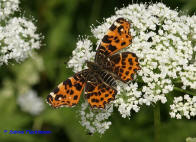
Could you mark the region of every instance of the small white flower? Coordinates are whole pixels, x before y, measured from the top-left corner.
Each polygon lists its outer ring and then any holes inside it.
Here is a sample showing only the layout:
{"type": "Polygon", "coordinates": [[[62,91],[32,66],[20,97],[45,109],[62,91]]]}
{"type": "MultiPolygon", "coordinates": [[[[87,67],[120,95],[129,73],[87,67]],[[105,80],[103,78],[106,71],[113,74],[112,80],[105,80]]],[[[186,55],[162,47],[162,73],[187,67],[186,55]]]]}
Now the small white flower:
{"type": "Polygon", "coordinates": [[[181,119],[182,116],[187,117],[185,118],[190,119],[192,117],[196,116],[196,103],[195,98],[196,98],[195,96],[191,97],[190,96],[186,94],[185,96],[184,94],[184,98],[180,96],[181,97],[174,97],[173,105],[172,103],[170,106],[170,114],[171,118],[175,118],[176,117],[177,119],[181,119]],[[177,115],[174,115],[175,114],[177,115]]]}
{"type": "Polygon", "coordinates": [[[178,112],[176,116],[177,119],[181,119],[182,117],[178,112]]]}
{"type": "Polygon", "coordinates": [[[90,133],[94,133],[97,132],[101,134],[102,134],[108,129],[111,124],[111,122],[110,121],[106,121],[110,116],[113,111],[113,107],[112,105],[110,106],[106,106],[106,109],[104,110],[93,110],[90,108],[88,107],[90,107],[87,102],[83,103],[82,103],[80,112],[81,118],[81,125],[85,127],[90,133]]]}
{"type": "Polygon", "coordinates": [[[86,39],[82,40],[79,40],[76,45],[76,49],[72,52],[73,56],[69,61],[68,63],[68,67],[73,68],[74,73],[75,72],[78,72],[85,68],[87,67],[83,65],[86,63],[84,62],[88,60],[89,61],[93,60],[94,56],[95,56],[95,52],[92,51],[92,42],[90,40],[86,39]]]}
{"type": "Polygon", "coordinates": [[[25,112],[27,112],[33,115],[37,115],[41,113],[44,109],[44,103],[42,99],[38,97],[36,92],[32,90],[31,90],[25,94],[19,95],[17,101],[17,102],[21,109],[25,112]]]}
{"type": "Polygon", "coordinates": [[[33,49],[39,49],[40,47],[40,35],[36,32],[37,28],[36,27],[31,21],[27,20],[23,17],[14,17],[10,14],[14,14],[14,12],[18,10],[19,1],[17,0],[4,0],[0,2],[0,23],[4,23],[5,24],[0,24],[0,66],[3,64],[7,64],[11,60],[15,60],[16,62],[20,62],[24,60],[29,56],[30,56],[33,49]]]}
{"type": "Polygon", "coordinates": [[[3,19],[4,19],[17,10],[18,10],[19,6],[18,8],[19,4],[19,0],[1,0],[0,3],[0,20],[3,19]]]}

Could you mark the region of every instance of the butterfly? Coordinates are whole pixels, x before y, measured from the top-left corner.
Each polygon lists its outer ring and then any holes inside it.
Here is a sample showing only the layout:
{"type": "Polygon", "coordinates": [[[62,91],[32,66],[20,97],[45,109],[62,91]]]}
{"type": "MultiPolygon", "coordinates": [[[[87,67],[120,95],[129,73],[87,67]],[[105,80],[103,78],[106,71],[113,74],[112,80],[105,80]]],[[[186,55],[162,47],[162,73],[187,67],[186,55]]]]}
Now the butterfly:
{"type": "Polygon", "coordinates": [[[130,45],[132,40],[132,37],[129,32],[130,30],[130,23],[123,18],[117,18],[104,36],[96,52],[94,62],[86,61],[88,68],[77,73],[63,82],[58,85],[47,97],[47,101],[51,106],[55,108],[65,106],[71,107],[75,105],[79,102],[81,94],[85,90],[84,96],[92,108],[105,108],[105,105],[109,103],[110,101],[114,100],[117,93],[116,86],[116,79],[126,83],[133,79],[134,75],[140,68],[138,58],[133,52],[128,52],[116,53],[120,50],[130,45]]]}

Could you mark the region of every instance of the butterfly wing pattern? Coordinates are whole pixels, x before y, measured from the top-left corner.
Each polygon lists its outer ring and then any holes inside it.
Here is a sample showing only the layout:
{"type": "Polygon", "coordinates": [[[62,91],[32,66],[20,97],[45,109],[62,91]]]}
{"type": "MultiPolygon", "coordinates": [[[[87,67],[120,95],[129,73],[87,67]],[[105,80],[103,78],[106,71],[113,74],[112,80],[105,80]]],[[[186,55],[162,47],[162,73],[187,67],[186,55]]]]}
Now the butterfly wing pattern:
{"type": "Polygon", "coordinates": [[[129,32],[130,28],[130,23],[123,18],[118,18],[111,26],[102,40],[96,52],[95,58],[95,62],[87,62],[88,69],[82,71],[77,73],[72,77],[69,78],[65,81],[58,85],[58,87],[51,92],[47,97],[47,101],[51,106],[55,108],[59,107],[64,106],[72,107],[78,103],[83,90],[85,90],[84,95],[88,102],[92,108],[105,108],[105,105],[109,103],[110,101],[114,100],[117,93],[116,88],[115,90],[116,84],[115,79],[119,80],[125,83],[131,80],[133,80],[133,76],[140,68],[137,56],[133,53],[129,52],[115,53],[120,50],[130,45],[131,43],[132,37],[129,32]]]}
{"type": "Polygon", "coordinates": [[[115,89],[108,85],[103,82],[94,76],[92,76],[87,82],[85,90],[85,97],[87,98],[88,102],[92,108],[105,108],[105,104],[106,104],[115,99],[115,96],[117,92],[115,89]]]}
{"type": "Polygon", "coordinates": [[[85,84],[85,80],[89,70],[87,69],[75,74],[74,76],[69,78],[65,81],[61,83],[49,94],[47,98],[47,102],[53,107],[55,108],[63,106],[67,106],[71,107],[77,104],[78,103],[83,90],[86,83],[85,84]]]}
{"type": "Polygon", "coordinates": [[[125,52],[117,54],[111,56],[110,58],[111,64],[112,62],[112,67],[111,67],[107,69],[114,73],[121,79],[118,79],[126,83],[127,82],[134,79],[133,78],[133,77],[137,70],[140,70],[140,66],[139,65],[137,56],[134,53],[130,52],[125,52]]]}
{"type": "Polygon", "coordinates": [[[104,37],[103,38],[99,46],[97,51],[96,56],[99,54],[104,54],[106,56],[111,55],[115,53],[121,49],[122,49],[130,45],[131,43],[132,38],[129,32],[130,28],[130,23],[123,18],[118,18],[111,26],[104,37]]]}

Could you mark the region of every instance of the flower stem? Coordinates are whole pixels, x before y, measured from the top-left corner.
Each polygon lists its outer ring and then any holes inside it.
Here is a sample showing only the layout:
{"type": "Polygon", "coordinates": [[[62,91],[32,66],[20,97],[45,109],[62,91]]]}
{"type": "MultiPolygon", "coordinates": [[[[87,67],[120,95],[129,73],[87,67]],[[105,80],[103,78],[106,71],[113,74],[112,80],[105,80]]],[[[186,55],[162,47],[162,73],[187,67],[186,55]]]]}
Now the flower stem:
{"type": "Polygon", "coordinates": [[[32,129],[35,130],[41,130],[42,126],[42,122],[43,122],[41,118],[39,117],[35,117],[34,120],[32,129]]]}
{"type": "Polygon", "coordinates": [[[196,96],[196,93],[186,90],[176,87],[174,87],[174,90],[188,94],[194,96],[196,96]]]}
{"type": "Polygon", "coordinates": [[[158,101],[154,107],[154,142],[160,142],[160,105],[158,101]]]}

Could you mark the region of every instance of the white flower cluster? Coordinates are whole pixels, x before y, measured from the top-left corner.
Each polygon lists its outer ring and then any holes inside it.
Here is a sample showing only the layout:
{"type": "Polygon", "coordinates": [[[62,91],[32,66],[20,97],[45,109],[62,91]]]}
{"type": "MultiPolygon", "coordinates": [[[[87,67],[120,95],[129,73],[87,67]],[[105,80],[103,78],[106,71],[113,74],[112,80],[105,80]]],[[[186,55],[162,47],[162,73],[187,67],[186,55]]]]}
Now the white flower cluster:
{"type": "MultiPolygon", "coordinates": [[[[138,112],[140,109],[140,105],[150,105],[159,101],[163,103],[167,102],[166,94],[172,91],[176,84],[181,82],[183,89],[189,88],[196,89],[196,56],[194,56],[196,53],[196,16],[188,17],[190,16],[182,16],[176,11],[170,9],[161,3],[147,5],[145,4],[133,4],[116,11],[115,15],[107,18],[103,24],[92,28],[92,33],[98,39],[97,45],[99,45],[101,40],[111,25],[117,18],[122,17],[130,21],[131,23],[131,27],[130,32],[133,37],[132,44],[122,51],[129,51],[134,53],[138,56],[141,68],[137,76],[136,82],[128,85],[124,84],[118,84],[118,94],[115,101],[113,101],[114,106],[116,106],[123,117],[129,117],[131,110],[138,112]]],[[[74,71],[77,72],[84,68],[85,64],[86,56],[77,56],[81,54],[86,55],[90,55],[90,60],[94,54],[92,50],[92,44],[85,44],[77,45],[77,47],[74,51],[71,61],[75,60],[75,65],[69,65],[69,67],[74,67],[74,71]],[[85,45],[85,54],[79,49],[85,45]]],[[[78,42],[83,43],[87,40],[80,41],[78,42]]]]}
{"type": "Polygon", "coordinates": [[[81,70],[86,68],[85,63],[85,61],[89,61],[94,59],[95,53],[92,49],[92,43],[91,41],[87,39],[82,39],[84,40],[79,40],[76,45],[76,49],[72,52],[73,56],[69,61],[68,63],[68,67],[73,68],[74,73],[75,72],[77,72],[81,71],[81,70]]]}
{"type": "Polygon", "coordinates": [[[42,99],[38,97],[36,92],[32,90],[31,90],[25,94],[21,95],[18,96],[17,102],[18,104],[24,112],[27,112],[31,114],[32,115],[37,115],[41,113],[44,109],[44,103],[42,99]]]}
{"type": "Polygon", "coordinates": [[[89,105],[86,101],[85,103],[82,103],[80,112],[81,118],[81,125],[85,127],[89,132],[89,133],[93,133],[97,132],[101,134],[103,134],[109,127],[112,123],[110,121],[106,121],[111,115],[111,114],[113,111],[113,107],[112,105],[108,106],[107,105],[105,110],[94,110],[90,108],[89,109],[89,105]]]}
{"type": "Polygon", "coordinates": [[[0,67],[2,64],[8,64],[9,61],[14,60],[17,62],[20,62],[27,58],[31,53],[33,49],[37,49],[40,48],[40,35],[36,33],[37,28],[36,27],[32,22],[27,20],[23,17],[9,17],[8,19],[4,19],[19,8],[18,7],[19,2],[16,0],[4,0],[0,2],[0,14],[1,20],[0,18],[0,23],[4,23],[5,24],[0,24],[0,67]]]}
{"type": "Polygon", "coordinates": [[[174,100],[172,105],[170,105],[170,114],[171,118],[175,118],[180,119],[184,116],[185,117],[188,119],[190,119],[192,117],[196,116],[196,96],[190,97],[190,96],[186,94],[185,96],[184,94],[184,99],[182,96],[178,97],[174,97],[174,100]]]}
{"type": "Polygon", "coordinates": [[[196,142],[196,138],[188,137],[186,138],[186,142],[196,142]]]}
{"type": "Polygon", "coordinates": [[[4,19],[15,11],[18,10],[19,6],[18,8],[19,4],[19,0],[1,0],[0,3],[0,20],[3,19],[4,19]]]}
{"type": "MultiPolygon", "coordinates": [[[[131,114],[131,110],[138,112],[140,108],[139,105],[140,105],[146,101],[142,98],[141,97],[142,94],[141,91],[138,91],[138,84],[136,83],[130,83],[129,85],[121,83],[120,82],[118,88],[117,86],[118,94],[120,94],[116,96],[114,103],[115,106],[118,107],[118,110],[121,114],[123,118],[127,118],[126,117],[130,118],[131,114]]],[[[147,101],[146,104],[148,104],[147,101]]]]}

